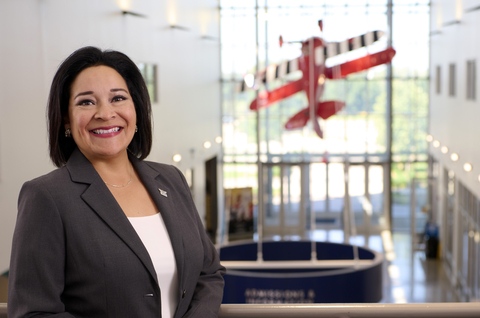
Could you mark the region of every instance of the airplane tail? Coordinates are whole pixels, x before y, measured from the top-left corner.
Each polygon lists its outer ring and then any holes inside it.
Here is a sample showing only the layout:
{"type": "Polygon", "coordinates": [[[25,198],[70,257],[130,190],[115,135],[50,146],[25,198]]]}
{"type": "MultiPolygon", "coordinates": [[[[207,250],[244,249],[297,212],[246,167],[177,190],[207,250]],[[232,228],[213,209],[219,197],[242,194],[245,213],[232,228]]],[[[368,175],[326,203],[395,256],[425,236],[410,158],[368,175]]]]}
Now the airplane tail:
{"type": "Polygon", "coordinates": [[[340,101],[325,101],[327,102],[322,102],[318,104],[317,113],[315,114],[325,120],[334,115],[345,107],[345,103],[340,101]]]}
{"type": "MultiPolygon", "coordinates": [[[[332,116],[345,107],[345,103],[340,101],[326,101],[324,102],[318,102],[316,109],[316,117],[321,117],[322,119],[326,119],[332,116]]],[[[305,127],[310,117],[309,107],[306,107],[297,113],[289,119],[285,125],[286,130],[292,130],[301,128],[305,127]]]]}

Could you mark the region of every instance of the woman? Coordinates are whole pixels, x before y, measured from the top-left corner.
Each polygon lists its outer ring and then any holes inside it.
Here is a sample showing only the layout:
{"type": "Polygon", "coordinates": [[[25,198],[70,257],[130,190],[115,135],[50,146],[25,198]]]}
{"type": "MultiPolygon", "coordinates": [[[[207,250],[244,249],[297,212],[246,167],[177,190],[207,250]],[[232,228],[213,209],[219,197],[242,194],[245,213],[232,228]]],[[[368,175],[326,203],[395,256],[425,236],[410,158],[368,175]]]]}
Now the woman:
{"type": "Polygon", "coordinates": [[[218,254],[206,235],[185,180],[180,171],[171,166],[143,161],[150,151],[152,139],[151,108],[147,89],[138,68],[125,54],[113,51],[102,51],[93,47],[85,47],[75,52],[62,63],[54,77],[49,97],[48,116],[50,155],[53,162],[59,169],[24,184],[19,196],[18,215],[13,241],[9,282],[8,314],[10,318],[39,316],[72,317],[216,317],[223,295],[223,279],[224,269],[219,262],[218,254]]]}

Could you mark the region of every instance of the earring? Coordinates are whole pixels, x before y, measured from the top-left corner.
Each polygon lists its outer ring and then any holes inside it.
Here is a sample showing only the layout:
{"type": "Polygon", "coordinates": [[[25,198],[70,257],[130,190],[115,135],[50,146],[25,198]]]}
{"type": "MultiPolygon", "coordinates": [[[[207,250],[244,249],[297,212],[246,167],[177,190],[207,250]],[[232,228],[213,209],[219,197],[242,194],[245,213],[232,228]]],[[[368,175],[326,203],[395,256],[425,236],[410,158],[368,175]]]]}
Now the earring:
{"type": "Polygon", "coordinates": [[[135,128],[135,132],[138,132],[138,126],[136,124],[135,128]]]}
{"type": "Polygon", "coordinates": [[[69,128],[68,127],[65,131],[65,137],[67,138],[71,138],[71,129],[69,128]]]}

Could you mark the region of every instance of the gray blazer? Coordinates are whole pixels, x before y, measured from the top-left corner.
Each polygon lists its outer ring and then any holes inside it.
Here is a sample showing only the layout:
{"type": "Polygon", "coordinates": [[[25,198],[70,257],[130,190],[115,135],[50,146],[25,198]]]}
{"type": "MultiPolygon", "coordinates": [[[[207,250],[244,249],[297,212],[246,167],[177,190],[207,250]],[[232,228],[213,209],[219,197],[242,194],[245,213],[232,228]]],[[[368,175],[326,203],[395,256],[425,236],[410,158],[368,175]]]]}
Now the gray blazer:
{"type": "MultiPolygon", "coordinates": [[[[160,291],[155,270],[148,253],[139,237],[116,201],[92,165],[77,148],[70,158],[66,166],[24,184],[19,196],[18,215],[13,241],[9,279],[8,308],[8,318],[41,316],[56,317],[118,317],[138,318],[161,317],[160,291]]],[[[225,269],[220,265],[217,252],[206,235],[185,180],[180,171],[172,166],[138,160],[131,155],[130,160],[156,205],[161,213],[172,243],[177,265],[179,290],[179,301],[175,317],[216,317],[223,295],[223,276],[225,269]]]]}

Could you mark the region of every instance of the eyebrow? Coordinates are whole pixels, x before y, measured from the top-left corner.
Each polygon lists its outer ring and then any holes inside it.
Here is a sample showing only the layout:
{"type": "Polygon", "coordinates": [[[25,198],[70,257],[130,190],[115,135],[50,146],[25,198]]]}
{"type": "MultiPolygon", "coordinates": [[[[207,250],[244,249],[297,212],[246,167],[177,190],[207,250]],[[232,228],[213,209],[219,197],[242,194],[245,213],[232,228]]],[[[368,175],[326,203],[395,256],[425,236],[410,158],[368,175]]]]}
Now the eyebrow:
{"type": "MultiPolygon", "coordinates": [[[[80,96],[93,94],[95,92],[91,91],[84,91],[86,92],[82,92],[76,95],[74,98],[75,99],[80,96]]],[[[128,91],[126,89],[120,88],[114,88],[109,91],[111,92],[115,92],[122,91],[128,94],[128,91]]]]}
{"type": "Polygon", "coordinates": [[[109,90],[112,92],[123,91],[128,94],[128,91],[126,89],[120,88],[116,88],[109,90]]]}
{"type": "Polygon", "coordinates": [[[74,98],[75,99],[80,96],[86,95],[93,94],[93,91],[85,91],[87,92],[82,92],[76,95],[74,98]]]}

